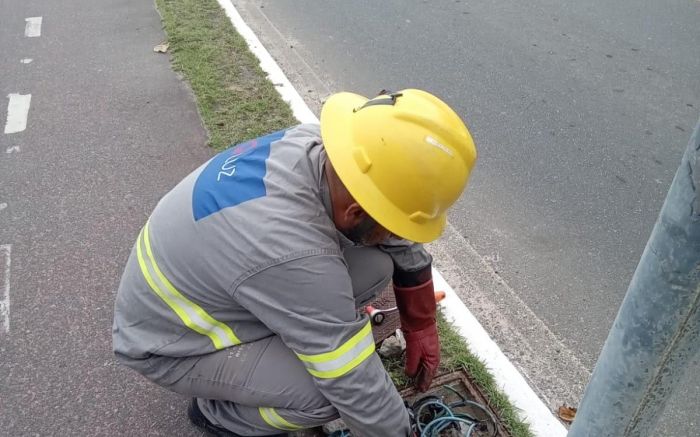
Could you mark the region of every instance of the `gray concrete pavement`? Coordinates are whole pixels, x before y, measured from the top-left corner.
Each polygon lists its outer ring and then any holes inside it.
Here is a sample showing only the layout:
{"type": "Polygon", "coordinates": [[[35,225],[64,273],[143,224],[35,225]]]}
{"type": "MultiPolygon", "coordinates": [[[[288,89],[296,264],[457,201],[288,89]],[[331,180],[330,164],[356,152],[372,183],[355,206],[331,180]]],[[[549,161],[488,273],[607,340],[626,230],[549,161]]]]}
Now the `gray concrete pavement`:
{"type": "Polygon", "coordinates": [[[111,351],[111,326],[114,294],[132,243],[156,201],[182,177],[210,156],[205,134],[189,91],[170,69],[168,55],[154,54],[151,48],[165,39],[153,3],[133,0],[38,2],[5,0],[0,3],[0,120],[5,123],[8,93],[32,93],[27,131],[9,135],[0,132],[0,201],[9,204],[0,214],[0,245],[11,244],[10,333],[0,332],[0,434],[8,436],[36,435],[199,435],[186,424],[184,399],[148,384],[135,374],[115,365],[111,351]],[[42,37],[24,38],[25,17],[43,16],[42,37]],[[19,146],[19,151],[5,153],[8,147],[19,146]],[[20,64],[22,58],[33,58],[33,63],[20,64]]]}
{"type": "MultiPolygon", "coordinates": [[[[700,2],[689,0],[665,2],[588,2],[537,0],[533,2],[409,1],[360,2],[266,1],[233,0],[316,109],[325,94],[342,89],[371,94],[383,88],[424,87],[443,97],[466,119],[479,146],[480,158],[470,188],[450,217],[454,233],[445,245],[456,269],[479,270],[458,261],[489,266],[491,275],[473,271],[461,281],[470,292],[479,288],[482,300],[466,295],[465,300],[480,311],[481,321],[535,384],[549,384],[559,380],[582,386],[606,337],[700,110],[700,2]],[[577,368],[568,374],[543,375],[543,357],[560,361],[545,368],[566,372],[569,364],[577,368]],[[526,360],[521,357],[524,342],[533,353],[526,360]],[[487,277],[481,284],[473,284],[479,275],[487,277]],[[559,342],[550,348],[550,334],[559,342]]],[[[658,431],[665,435],[683,436],[696,434],[697,420],[685,406],[700,402],[699,366],[696,362],[658,431]]],[[[560,400],[552,387],[539,387],[541,393],[552,393],[553,401],[560,400]]]]}

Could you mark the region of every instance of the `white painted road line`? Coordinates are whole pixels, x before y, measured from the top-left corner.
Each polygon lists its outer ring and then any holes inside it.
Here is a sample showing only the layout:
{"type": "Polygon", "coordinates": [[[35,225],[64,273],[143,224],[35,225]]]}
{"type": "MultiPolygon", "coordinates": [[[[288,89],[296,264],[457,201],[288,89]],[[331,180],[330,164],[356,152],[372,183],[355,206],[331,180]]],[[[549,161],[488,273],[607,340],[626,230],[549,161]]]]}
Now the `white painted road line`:
{"type": "Polygon", "coordinates": [[[438,270],[433,269],[433,278],[435,290],[444,290],[447,297],[440,303],[443,312],[467,342],[470,351],[482,361],[493,375],[497,385],[506,394],[515,407],[521,411],[522,418],[530,424],[531,429],[536,436],[549,437],[565,437],[567,433],[566,429],[551,413],[549,409],[540,399],[516,368],[512,364],[478,321],[459,298],[452,288],[445,280],[438,270]]]}
{"type": "MultiPolygon", "coordinates": [[[[521,417],[529,423],[534,434],[539,437],[565,437],[567,433],[566,429],[553,415],[545,404],[532,389],[523,377],[498,347],[437,270],[433,270],[435,288],[445,290],[447,295],[442,305],[449,318],[453,319],[457,328],[477,356],[484,361],[493,374],[497,384],[520,411],[521,417]]],[[[250,28],[244,21],[230,0],[217,0],[230,19],[234,27],[245,39],[251,51],[259,59],[261,68],[266,72],[273,83],[283,85],[275,87],[285,101],[289,103],[296,118],[303,123],[319,123],[318,119],[250,28]]]]}
{"type": "Polygon", "coordinates": [[[30,17],[25,19],[26,23],[25,30],[25,37],[39,37],[41,34],[42,17],[30,17]]]}
{"type": "Polygon", "coordinates": [[[10,94],[7,96],[9,100],[7,112],[7,120],[4,131],[5,134],[10,134],[20,132],[26,129],[28,115],[31,99],[31,94],[21,95],[23,94],[10,94]]]}
{"type": "Polygon", "coordinates": [[[21,59],[20,62],[24,64],[28,64],[32,62],[34,60],[30,58],[23,58],[25,59],[21,59]]]}
{"type": "Polygon", "coordinates": [[[18,146],[11,146],[6,149],[6,153],[8,154],[15,153],[20,151],[20,147],[18,146]]]}
{"type": "Polygon", "coordinates": [[[11,258],[11,245],[0,245],[0,320],[2,328],[5,333],[9,333],[10,329],[10,280],[11,258]]]}
{"type": "Polygon", "coordinates": [[[1,211],[7,208],[8,204],[4,202],[1,202],[0,205],[0,211],[1,211]]]}

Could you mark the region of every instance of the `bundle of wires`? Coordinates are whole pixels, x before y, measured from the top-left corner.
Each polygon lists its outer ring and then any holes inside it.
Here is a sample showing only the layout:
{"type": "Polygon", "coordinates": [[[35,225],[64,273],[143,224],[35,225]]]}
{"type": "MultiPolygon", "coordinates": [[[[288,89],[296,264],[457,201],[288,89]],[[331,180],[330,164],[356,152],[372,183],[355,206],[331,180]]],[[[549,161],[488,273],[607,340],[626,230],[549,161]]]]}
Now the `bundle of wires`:
{"type": "MultiPolygon", "coordinates": [[[[445,436],[468,437],[476,437],[475,432],[480,432],[483,436],[488,431],[490,422],[492,431],[490,437],[495,437],[497,432],[496,421],[488,408],[481,404],[467,399],[452,387],[443,385],[443,388],[452,392],[458,396],[461,400],[447,404],[442,397],[430,395],[417,400],[413,405],[408,407],[414,433],[420,437],[441,437],[445,436]],[[466,409],[479,411],[488,419],[478,419],[472,415],[465,412],[466,409]]],[[[330,437],[351,437],[350,431],[335,431],[330,437]]]]}
{"type": "Polygon", "coordinates": [[[419,437],[438,437],[446,435],[464,437],[472,437],[476,431],[488,431],[488,423],[493,424],[491,437],[496,435],[496,423],[490,411],[482,404],[469,400],[449,386],[442,387],[456,394],[461,400],[447,404],[442,398],[435,396],[427,396],[418,400],[413,404],[412,409],[414,416],[414,430],[419,437]],[[463,411],[458,410],[459,408],[481,411],[487,419],[479,419],[463,411]]]}

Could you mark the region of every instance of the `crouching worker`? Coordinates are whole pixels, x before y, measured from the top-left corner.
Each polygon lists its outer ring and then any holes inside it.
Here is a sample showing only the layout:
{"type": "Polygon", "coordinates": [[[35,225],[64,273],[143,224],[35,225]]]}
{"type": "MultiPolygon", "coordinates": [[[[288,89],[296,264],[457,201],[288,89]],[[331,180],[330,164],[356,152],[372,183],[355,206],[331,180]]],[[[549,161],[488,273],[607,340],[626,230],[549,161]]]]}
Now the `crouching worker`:
{"type": "Polygon", "coordinates": [[[220,153],[189,175],[160,201],[139,234],[123,274],[116,299],[113,330],[113,348],[119,362],[165,388],[193,398],[188,413],[192,423],[217,436],[268,436],[318,426],[341,416],[356,436],[410,436],[409,414],[377,355],[368,317],[358,309],[392,280],[407,342],[407,373],[423,391],[428,387],[440,362],[430,257],[420,243],[436,240],[444,228],[447,210],[461,195],[477,156],[466,125],[445,103],[427,92],[409,89],[396,93],[384,93],[371,100],[349,92],[333,95],[323,106],[320,125],[302,125],[252,140],[220,153]]]}

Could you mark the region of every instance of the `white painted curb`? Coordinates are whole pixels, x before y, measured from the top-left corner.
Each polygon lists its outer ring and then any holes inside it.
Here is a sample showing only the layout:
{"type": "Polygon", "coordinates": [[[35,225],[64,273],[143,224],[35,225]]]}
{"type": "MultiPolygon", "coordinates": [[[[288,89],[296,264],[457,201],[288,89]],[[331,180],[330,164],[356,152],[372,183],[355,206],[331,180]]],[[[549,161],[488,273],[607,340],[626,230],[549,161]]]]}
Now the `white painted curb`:
{"type": "Polygon", "coordinates": [[[565,437],[567,433],[566,429],[552,414],[549,409],[536,394],[516,368],[507,358],[478,321],[459,298],[452,288],[437,270],[433,268],[433,280],[435,289],[445,291],[446,297],[441,303],[442,311],[453,323],[468,345],[471,352],[483,361],[493,376],[496,383],[520,412],[521,417],[529,423],[532,431],[536,436],[547,437],[565,437]]]}
{"type": "Polygon", "coordinates": [[[260,66],[268,75],[269,80],[272,82],[284,101],[289,104],[295,117],[302,123],[319,123],[318,119],[310,109],[275,61],[240,15],[233,5],[230,0],[217,0],[220,5],[230,19],[233,25],[240,35],[244,38],[250,49],[260,61],[260,66]]]}
{"type": "MultiPolygon", "coordinates": [[[[565,437],[567,433],[566,429],[552,414],[547,407],[535,393],[523,377],[503,353],[437,270],[433,269],[433,277],[435,289],[445,291],[446,297],[441,305],[444,312],[465,339],[472,352],[483,361],[492,373],[497,384],[520,411],[521,417],[529,423],[534,434],[541,437],[565,437]]],[[[319,123],[318,119],[310,109],[272,57],[229,0],[217,0],[226,13],[235,28],[245,39],[250,49],[259,58],[261,67],[266,73],[282,97],[291,107],[296,118],[303,123],[319,123]]]]}

